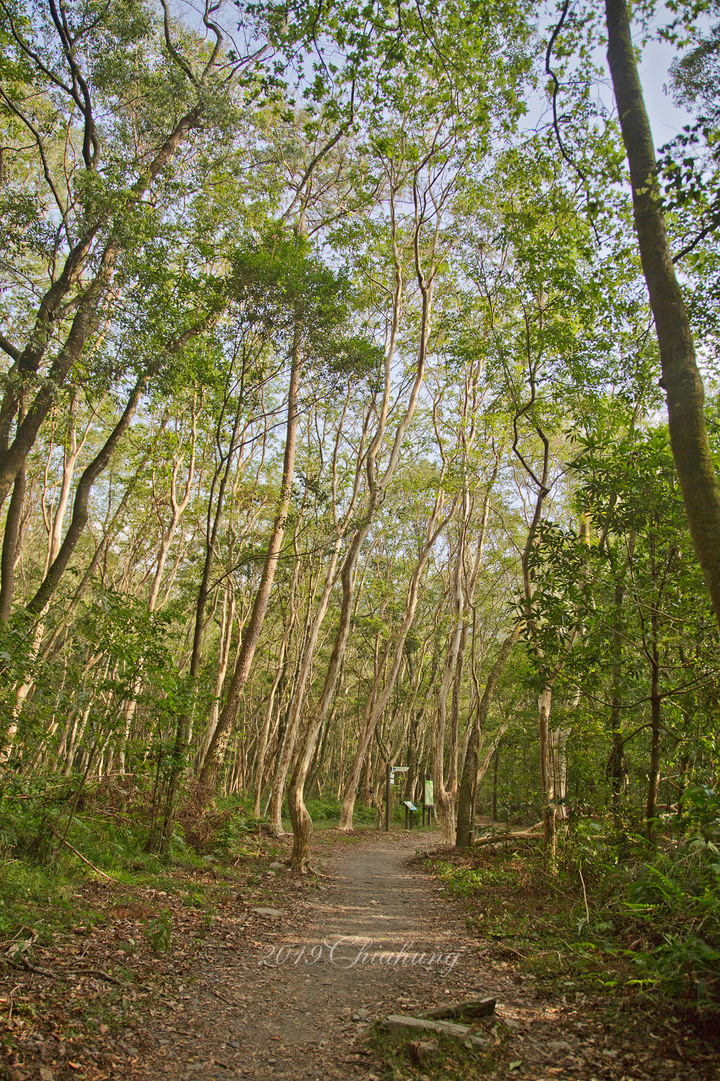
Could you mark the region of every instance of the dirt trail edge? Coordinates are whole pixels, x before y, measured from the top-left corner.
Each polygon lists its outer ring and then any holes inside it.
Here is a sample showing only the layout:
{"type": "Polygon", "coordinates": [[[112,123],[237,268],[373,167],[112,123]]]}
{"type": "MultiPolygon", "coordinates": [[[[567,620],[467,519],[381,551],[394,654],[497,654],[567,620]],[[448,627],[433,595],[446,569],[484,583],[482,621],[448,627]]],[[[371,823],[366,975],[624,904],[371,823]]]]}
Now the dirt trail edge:
{"type": "MultiPolygon", "coordinates": [[[[192,1079],[305,1079],[379,1078],[384,1068],[362,1045],[370,1023],[391,1013],[409,1013],[457,1000],[489,995],[497,998],[496,1016],[478,1026],[495,1053],[477,1077],[602,1079],[669,1078],[698,1081],[719,1076],[711,1062],[680,1062],[675,1050],[665,1058],[662,1029],[653,1036],[647,1015],[636,1032],[630,1024],[623,1040],[609,1034],[590,1003],[568,1002],[514,971],[513,962],[487,955],[493,949],[468,933],[463,906],[448,899],[413,857],[417,848],[428,848],[438,841],[433,835],[365,834],[356,839],[339,841],[323,864],[324,877],[315,891],[281,891],[282,901],[269,900],[250,907],[234,938],[209,935],[196,969],[164,1010],[155,1011],[137,1037],[137,1056],[125,1077],[192,1079]]],[[[422,1069],[408,1075],[422,1077],[422,1069]]]]}

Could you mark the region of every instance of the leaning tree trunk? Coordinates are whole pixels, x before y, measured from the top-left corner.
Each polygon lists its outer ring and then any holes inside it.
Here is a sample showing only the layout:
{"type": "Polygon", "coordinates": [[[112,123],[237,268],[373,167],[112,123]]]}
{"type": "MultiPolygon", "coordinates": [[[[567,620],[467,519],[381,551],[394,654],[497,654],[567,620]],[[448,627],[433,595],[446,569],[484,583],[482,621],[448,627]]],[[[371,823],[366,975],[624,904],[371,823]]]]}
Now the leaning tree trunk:
{"type": "MultiPolygon", "coordinates": [[[[319,633],[327,612],[335,582],[335,573],[341,545],[341,537],[337,535],[329,565],[326,571],[323,591],[316,611],[311,621],[290,706],[285,738],[275,767],[269,805],[269,815],[271,828],[276,837],[283,834],[281,810],[288,774],[290,768],[301,723],[307,683],[311,672],[319,633]]],[[[300,756],[304,758],[304,749],[300,756]]]]}
{"type": "Polygon", "coordinates": [[[651,749],[648,777],[648,790],[646,808],[646,835],[651,844],[656,843],[658,809],[657,805],[660,780],[661,756],[661,719],[662,699],[660,686],[659,613],[657,608],[654,604],[651,613],[651,640],[649,653],[650,665],[651,749]]]}
{"type": "Polygon", "coordinates": [[[697,365],[690,323],[674,268],[660,199],[654,146],[633,48],[626,0],[605,0],[608,37],[608,60],[631,177],[635,225],[641,260],[656,328],[662,371],[661,383],[666,393],[671,445],[691,535],[717,618],[720,624],[720,492],[708,440],[704,411],[704,387],[697,365]]]}
{"type": "Polygon", "coordinates": [[[432,768],[435,797],[443,844],[455,845],[456,835],[455,802],[457,791],[457,730],[451,731],[449,754],[449,770],[446,784],[444,764],[446,745],[447,699],[453,676],[457,669],[461,649],[465,642],[465,597],[462,585],[462,576],[465,560],[466,541],[470,512],[469,492],[463,492],[463,514],[460,526],[457,551],[452,573],[452,592],[453,622],[442,675],[436,698],[436,705],[433,738],[432,768]]]}

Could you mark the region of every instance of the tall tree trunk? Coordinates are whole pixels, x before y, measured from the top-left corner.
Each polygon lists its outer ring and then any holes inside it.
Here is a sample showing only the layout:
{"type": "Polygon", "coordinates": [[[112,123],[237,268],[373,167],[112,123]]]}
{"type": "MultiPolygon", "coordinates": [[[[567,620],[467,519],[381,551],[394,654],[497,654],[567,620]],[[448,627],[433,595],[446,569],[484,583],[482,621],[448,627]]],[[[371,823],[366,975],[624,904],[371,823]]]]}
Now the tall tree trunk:
{"type": "Polygon", "coordinates": [[[418,594],[425,567],[441,530],[446,524],[452,512],[438,522],[444,499],[443,492],[439,491],[427,526],[424,546],[418,558],[408,589],[404,615],[395,640],[388,642],[382,662],[378,666],[374,681],[366,704],[364,721],[356,753],[345,783],[339,830],[352,830],[355,797],[361,771],[377,726],[389,701],[404,658],[404,644],[414,621],[418,600],[418,594]],[[383,675],[391,655],[390,669],[382,689],[383,675]]]}
{"type": "MultiPolygon", "coordinates": [[[[474,816],[475,801],[479,779],[479,763],[480,741],[498,682],[522,629],[522,624],[517,624],[503,642],[500,651],[488,676],[483,694],[476,712],[465,757],[458,795],[457,828],[455,845],[457,849],[467,849],[470,845],[474,816]]],[[[501,727],[486,759],[488,764],[506,729],[507,725],[501,727]]]]}
{"type": "Polygon", "coordinates": [[[552,703],[552,684],[548,683],[542,690],[538,700],[540,776],[544,835],[548,865],[554,870],[556,855],[556,815],[555,792],[553,778],[551,747],[550,718],[552,703]]]}
{"type": "Polygon", "coordinates": [[[622,613],[625,594],[624,579],[619,579],[615,582],[612,639],[612,670],[611,703],[609,723],[610,727],[611,749],[606,772],[610,781],[613,816],[618,839],[622,837],[623,828],[621,810],[622,798],[626,792],[628,778],[623,739],[621,729],[622,689],[623,633],[622,613]]]}
{"type": "Polygon", "coordinates": [[[301,367],[302,326],[297,319],[292,353],[282,480],[276,516],[269,541],[261,579],[250,617],[243,633],[242,644],[228,692],[199,777],[199,782],[208,794],[214,794],[217,790],[228,742],[238,713],[243,692],[249,676],[273,585],[276,570],[283,541],[292,488],[297,439],[298,403],[301,367]]]}
{"type": "Polygon", "coordinates": [[[463,493],[463,512],[459,530],[458,545],[452,572],[452,593],[453,621],[442,675],[436,699],[432,768],[435,800],[444,844],[454,844],[456,835],[455,802],[457,791],[457,729],[451,732],[447,784],[445,773],[447,701],[452,679],[459,663],[460,651],[466,636],[464,619],[465,611],[465,597],[462,580],[465,561],[466,539],[470,513],[470,502],[468,490],[463,493]]]}
{"type": "Polygon", "coordinates": [[[20,545],[22,513],[26,488],[26,472],[24,464],[16,476],[6,519],[3,539],[1,565],[0,606],[0,624],[7,624],[10,617],[14,589],[15,569],[18,558],[20,545]]]}
{"type": "Polygon", "coordinates": [[[650,669],[651,682],[650,691],[651,719],[651,747],[648,777],[648,790],[646,808],[646,831],[649,842],[654,845],[656,838],[658,809],[657,804],[660,778],[661,758],[661,708],[662,700],[660,688],[659,620],[658,609],[653,605],[651,617],[650,669]]]}
{"type": "Polygon", "coordinates": [[[335,583],[335,575],[341,544],[341,537],[337,535],[329,564],[326,571],[323,591],[316,611],[312,619],[293,692],[284,742],[274,772],[269,810],[270,826],[274,833],[279,836],[283,833],[281,817],[281,810],[288,773],[291,764],[301,720],[307,682],[311,671],[319,632],[326,615],[335,583]]]}
{"type": "MultiPolygon", "coordinates": [[[[0,411],[0,506],[5,499],[34,444],[41,425],[52,407],[57,392],[80,357],[98,321],[100,307],[110,288],[121,246],[121,236],[128,217],[174,157],[189,134],[197,126],[205,106],[199,103],[181,118],[137,181],[130,187],[98,262],[97,270],[78,299],[69,332],[38,388],[12,443],[7,445],[7,433],[17,410],[24,388],[19,396],[11,391],[7,392],[0,411]]],[[[99,220],[77,243],[69,254],[62,272],[41,300],[34,327],[27,344],[13,367],[26,385],[39,368],[55,329],[55,317],[86,263],[96,234],[103,224],[99,220]]]]}
{"type": "MultiPolygon", "coordinates": [[[[260,733],[254,775],[253,815],[257,818],[261,815],[262,797],[266,766],[267,754],[276,711],[276,700],[286,672],[287,662],[286,654],[295,620],[295,607],[292,600],[294,582],[291,586],[291,607],[290,618],[286,620],[276,664],[275,674],[271,688],[263,726],[260,733]]],[[[299,572],[299,561],[294,569],[299,572]]]]}
{"type": "Polygon", "coordinates": [[[720,624],[720,490],[708,440],[704,411],[704,387],[697,365],[692,333],[681,290],[674,270],[659,193],[654,145],[632,43],[627,3],[623,0],[606,0],[606,18],[608,34],[608,59],[630,172],[635,224],[642,265],[656,328],[662,371],[662,385],[666,394],[671,445],[691,534],[717,619],[720,624]]]}
{"type": "Polygon", "coordinates": [[[27,605],[27,611],[36,616],[47,607],[76,548],[88,519],[90,494],[95,481],[108,464],[117,445],[130,424],[149,376],[145,373],[137,382],[130,395],[124,411],[100,450],[83,472],[78,483],[73,504],[73,512],[68,530],[62,543],[35,595],[27,605]]]}

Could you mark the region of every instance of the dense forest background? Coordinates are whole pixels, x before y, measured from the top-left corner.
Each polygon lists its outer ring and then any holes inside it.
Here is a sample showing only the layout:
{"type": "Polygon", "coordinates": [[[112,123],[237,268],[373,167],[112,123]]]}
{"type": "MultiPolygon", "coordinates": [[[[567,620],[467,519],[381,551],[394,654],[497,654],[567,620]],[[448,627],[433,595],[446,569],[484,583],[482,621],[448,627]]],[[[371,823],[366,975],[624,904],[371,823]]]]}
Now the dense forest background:
{"type": "Polygon", "coordinates": [[[661,36],[676,48],[672,88],[689,121],[634,197],[606,64],[606,9],[595,2],[539,8],[521,0],[279,4],[0,0],[0,347],[4,361],[0,415],[0,487],[5,509],[0,592],[0,843],[5,862],[41,859],[69,840],[83,852],[82,811],[87,794],[120,783],[128,801],[123,821],[105,822],[108,839],[169,858],[191,845],[198,822],[214,815],[237,830],[259,820],[294,830],[293,867],[310,866],[310,812],[350,830],[355,817],[382,810],[387,764],[404,764],[402,797],[418,801],[430,777],[444,842],[466,849],[477,834],[476,815],[512,825],[541,822],[546,867],[557,872],[568,844],[590,865],[622,868],[635,919],[669,920],[654,946],[658,969],[696,997],[711,996],[719,957],[719,638],[713,604],[712,494],[689,502],[688,460],[678,457],[686,414],[669,431],[664,402],[674,394],[663,342],[663,300],[650,312],[641,197],[666,229],[707,394],[694,411],[707,435],[710,489],[720,451],[718,186],[718,4],[637,5],[633,27],[637,43],[661,36]]]}

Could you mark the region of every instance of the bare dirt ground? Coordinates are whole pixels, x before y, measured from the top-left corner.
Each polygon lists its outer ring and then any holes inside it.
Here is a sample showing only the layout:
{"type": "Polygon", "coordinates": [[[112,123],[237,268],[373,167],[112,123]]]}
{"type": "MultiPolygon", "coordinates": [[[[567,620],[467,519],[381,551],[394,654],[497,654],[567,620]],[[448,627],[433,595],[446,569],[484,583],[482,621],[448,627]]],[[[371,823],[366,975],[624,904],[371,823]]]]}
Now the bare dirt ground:
{"type": "MultiPolygon", "coordinates": [[[[415,850],[438,844],[433,834],[367,832],[346,839],[330,833],[320,836],[315,848],[322,876],[308,886],[276,865],[263,873],[263,896],[248,900],[240,889],[191,948],[180,940],[161,962],[138,964],[134,976],[149,982],[129,994],[114,990],[124,1009],[79,1030],[61,1022],[62,993],[58,990],[35,1025],[28,1020],[28,1011],[5,1043],[0,1075],[10,1081],[100,1081],[105,1078],[223,1081],[234,1078],[333,1081],[342,1077],[372,1080],[391,1075],[366,1040],[371,1023],[392,1013],[409,1013],[468,998],[491,996],[497,999],[496,1016],[477,1023],[474,1030],[486,1038],[487,1055],[478,1057],[473,1077],[545,1081],[545,1079],[582,1079],[582,1081],[710,1081],[720,1077],[716,1050],[669,1012],[660,1016],[639,1006],[609,1025],[608,996],[596,999],[549,990],[518,967],[507,947],[478,940],[468,929],[463,905],[444,896],[441,887],[424,870],[415,850]]],[[[87,968],[84,973],[69,959],[69,948],[34,956],[33,972],[14,969],[5,983],[5,1003],[13,1001],[13,993],[26,1003],[33,987],[66,964],[65,981],[82,980],[100,1004],[112,992],[108,958],[104,968],[87,968]]],[[[115,904],[117,921],[130,923],[139,916],[115,904]]],[[[394,1075],[423,1081],[423,1065],[394,1075]]],[[[99,953],[86,945],[80,955],[99,967],[99,953]]]]}

